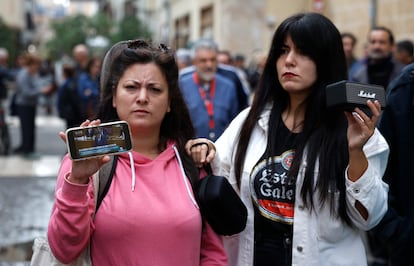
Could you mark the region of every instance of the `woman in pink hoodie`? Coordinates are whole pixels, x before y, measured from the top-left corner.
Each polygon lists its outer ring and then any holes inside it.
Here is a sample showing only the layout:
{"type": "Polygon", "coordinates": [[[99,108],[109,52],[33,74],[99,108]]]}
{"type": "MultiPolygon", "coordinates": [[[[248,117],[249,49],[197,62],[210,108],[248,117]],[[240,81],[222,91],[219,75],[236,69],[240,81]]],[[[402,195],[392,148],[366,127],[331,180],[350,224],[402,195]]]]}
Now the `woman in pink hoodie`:
{"type": "Polygon", "coordinates": [[[71,161],[68,156],[64,158],[59,172],[55,196],[55,201],[48,229],[48,240],[55,257],[64,263],[72,262],[90,244],[92,265],[176,265],[185,266],[208,265],[227,265],[227,258],[223,248],[221,237],[215,234],[209,225],[203,221],[190,185],[200,178],[199,170],[184,150],[185,141],[195,136],[189,114],[178,86],[178,69],[173,51],[162,44],[158,46],[141,40],[121,42],[113,46],[106,55],[103,63],[101,79],[101,101],[100,120],[86,121],[81,126],[97,125],[102,121],[126,120],[130,125],[133,147],[132,151],[118,156],[116,169],[109,189],[94,217],[95,207],[92,176],[104,164],[110,160],[108,156],[78,161],[71,161]]]}

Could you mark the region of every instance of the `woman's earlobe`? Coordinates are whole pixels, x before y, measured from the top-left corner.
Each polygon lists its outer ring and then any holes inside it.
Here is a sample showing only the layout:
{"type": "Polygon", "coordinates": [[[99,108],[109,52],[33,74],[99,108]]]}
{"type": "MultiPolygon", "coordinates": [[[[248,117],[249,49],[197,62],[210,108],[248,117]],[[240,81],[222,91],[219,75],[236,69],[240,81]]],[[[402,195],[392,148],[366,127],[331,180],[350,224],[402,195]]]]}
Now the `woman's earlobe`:
{"type": "Polygon", "coordinates": [[[112,107],[115,108],[116,108],[116,86],[114,85],[112,85],[112,107]]]}
{"type": "Polygon", "coordinates": [[[115,108],[116,108],[116,99],[115,95],[113,95],[112,100],[112,107],[115,108]]]}

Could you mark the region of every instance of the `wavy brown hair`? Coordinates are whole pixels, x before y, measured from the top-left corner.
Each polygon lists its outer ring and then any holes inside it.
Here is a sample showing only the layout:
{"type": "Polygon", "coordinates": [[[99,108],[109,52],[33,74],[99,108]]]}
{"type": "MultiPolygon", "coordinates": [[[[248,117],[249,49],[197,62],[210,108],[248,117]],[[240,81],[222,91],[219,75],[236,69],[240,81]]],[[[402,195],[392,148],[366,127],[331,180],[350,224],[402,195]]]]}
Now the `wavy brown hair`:
{"type": "Polygon", "coordinates": [[[112,105],[112,100],[115,93],[119,81],[126,69],[135,64],[144,64],[153,63],[159,68],[165,79],[168,85],[169,98],[171,111],[166,114],[162,122],[160,132],[160,148],[164,149],[168,140],[174,141],[180,154],[187,175],[193,184],[198,178],[198,170],[190,156],[185,151],[185,144],[187,140],[194,138],[195,134],[194,128],[189,113],[178,84],[178,68],[175,57],[174,51],[163,44],[156,44],[140,39],[135,40],[122,41],[114,45],[105,55],[102,66],[100,83],[101,89],[101,95],[99,117],[103,122],[115,121],[119,119],[117,111],[112,105]]]}

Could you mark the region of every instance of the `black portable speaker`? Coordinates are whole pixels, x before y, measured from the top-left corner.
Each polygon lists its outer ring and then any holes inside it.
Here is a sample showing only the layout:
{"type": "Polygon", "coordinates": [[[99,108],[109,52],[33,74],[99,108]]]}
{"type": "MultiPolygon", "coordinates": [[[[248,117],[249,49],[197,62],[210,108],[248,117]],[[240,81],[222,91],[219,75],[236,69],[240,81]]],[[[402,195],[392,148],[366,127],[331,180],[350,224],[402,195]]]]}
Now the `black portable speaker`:
{"type": "Polygon", "coordinates": [[[381,108],[384,109],[386,105],[386,100],[385,91],[384,87],[377,85],[367,84],[347,81],[343,80],[326,86],[326,102],[328,108],[339,108],[339,109],[352,112],[356,106],[370,116],[372,115],[369,108],[366,104],[367,99],[373,101],[378,100],[381,105],[381,108]]]}

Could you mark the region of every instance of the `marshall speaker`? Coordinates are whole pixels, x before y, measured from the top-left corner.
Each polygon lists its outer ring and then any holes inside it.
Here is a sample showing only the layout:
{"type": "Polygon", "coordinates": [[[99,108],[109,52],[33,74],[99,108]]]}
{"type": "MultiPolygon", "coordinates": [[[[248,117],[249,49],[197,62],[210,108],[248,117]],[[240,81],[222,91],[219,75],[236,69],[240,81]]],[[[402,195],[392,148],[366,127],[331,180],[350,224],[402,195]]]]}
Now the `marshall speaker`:
{"type": "Polygon", "coordinates": [[[382,110],[386,106],[385,89],[381,86],[376,85],[351,82],[345,80],[343,81],[337,82],[326,86],[326,102],[328,108],[336,108],[347,111],[353,111],[355,107],[358,107],[368,115],[371,116],[370,108],[365,104],[368,99],[373,101],[378,100],[381,105],[382,110]]]}

